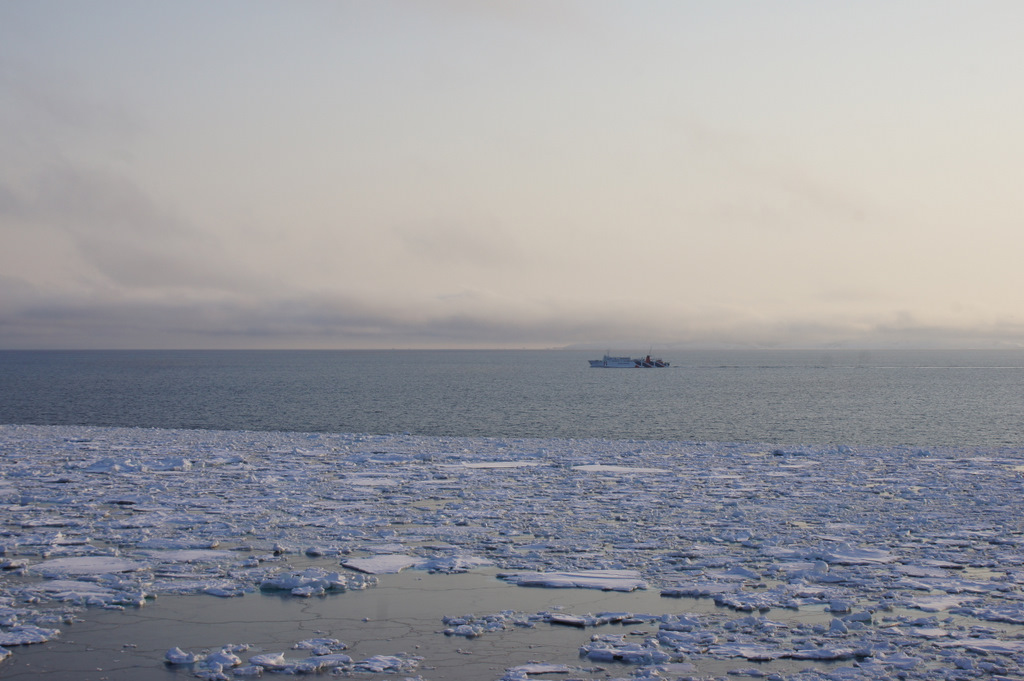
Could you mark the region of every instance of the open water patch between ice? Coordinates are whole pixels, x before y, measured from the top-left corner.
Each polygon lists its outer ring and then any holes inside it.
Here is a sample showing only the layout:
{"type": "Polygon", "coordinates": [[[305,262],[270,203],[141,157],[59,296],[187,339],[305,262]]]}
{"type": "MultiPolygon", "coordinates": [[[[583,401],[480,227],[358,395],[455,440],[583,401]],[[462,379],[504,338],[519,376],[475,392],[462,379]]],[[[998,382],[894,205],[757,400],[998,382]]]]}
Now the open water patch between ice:
{"type": "MultiPolygon", "coordinates": [[[[292,604],[321,599],[372,598],[378,581],[408,569],[470,580],[488,565],[488,581],[542,596],[547,608],[437,613],[416,637],[499,640],[509,661],[523,630],[552,626],[577,642],[545,659],[525,659],[493,673],[493,679],[516,680],[568,673],[574,678],[697,678],[710,674],[841,679],[1018,677],[1024,674],[1024,521],[1018,509],[1024,486],[1022,451],[1010,449],[795,447],[724,443],[393,436],[29,426],[0,426],[0,655],[11,665],[23,646],[52,646],[91,610],[130,613],[162,596],[228,600],[274,594],[292,604]],[[575,611],[566,607],[580,590],[645,605],[575,611]]],[[[156,667],[212,679],[280,671],[314,674],[394,674],[434,680],[467,678],[464,666],[431,660],[429,645],[412,652],[401,646],[362,657],[323,642],[297,655],[267,651],[244,655],[255,642],[208,641],[199,652],[170,639],[156,667]]]]}

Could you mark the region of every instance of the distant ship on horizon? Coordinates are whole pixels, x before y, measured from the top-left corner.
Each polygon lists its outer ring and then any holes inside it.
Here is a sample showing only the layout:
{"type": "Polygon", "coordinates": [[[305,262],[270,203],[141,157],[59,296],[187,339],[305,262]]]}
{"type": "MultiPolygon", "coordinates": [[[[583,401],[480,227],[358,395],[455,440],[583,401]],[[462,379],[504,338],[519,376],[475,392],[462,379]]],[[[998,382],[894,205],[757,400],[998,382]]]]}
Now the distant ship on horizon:
{"type": "Polygon", "coordinates": [[[589,363],[592,368],[666,368],[670,366],[670,363],[660,358],[654,358],[649,354],[642,358],[632,358],[628,356],[613,356],[606,353],[602,359],[589,360],[589,363]]]}

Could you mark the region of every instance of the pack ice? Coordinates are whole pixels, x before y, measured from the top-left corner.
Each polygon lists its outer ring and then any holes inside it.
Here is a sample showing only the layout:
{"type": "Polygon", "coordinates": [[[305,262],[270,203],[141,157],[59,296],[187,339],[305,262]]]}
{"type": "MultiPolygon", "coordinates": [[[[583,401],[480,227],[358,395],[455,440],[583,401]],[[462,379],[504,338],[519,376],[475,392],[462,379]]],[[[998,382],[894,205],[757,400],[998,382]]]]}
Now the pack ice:
{"type": "MultiPolygon", "coordinates": [[[[0,580],[0,660],[14,647],[51,642],[64,624],[90,608],[139,608],[160,594],[232,597],[268,589],[300,599],[367,588],[403,568],[459,573],[492,564],[502,579],[529,588],[550,588],[554,603],[565,589],[659,590],[664,608],[656,613],[438,613],[438,635],[515,636],[516,627],[569,625],[581,629],[576,657],[596,666],[567,667],[556,660],[508,668],[505,680],[571,673],[573,678],[609,678],[608,663],[634,679],[694,677],[707,672],[782,679],[1024,678],[1024,457],[1021,449],[946,449],[767,446],[758,444],[393,436],[17,426],[0,426],[0,502],[3,506],[0,580]],[[685,609],[700,600],[718,606],[696,614],[685,609]]],[[[311,643],[297,659],[268,653],[245,659],[244,645],[201,655],[168,641],[166,663],[193,665],[197,676],[231,679],[273,670],[291,673],[410,673],[421,659],[398,656],[355,660],[326,639],[311,643]]]]}

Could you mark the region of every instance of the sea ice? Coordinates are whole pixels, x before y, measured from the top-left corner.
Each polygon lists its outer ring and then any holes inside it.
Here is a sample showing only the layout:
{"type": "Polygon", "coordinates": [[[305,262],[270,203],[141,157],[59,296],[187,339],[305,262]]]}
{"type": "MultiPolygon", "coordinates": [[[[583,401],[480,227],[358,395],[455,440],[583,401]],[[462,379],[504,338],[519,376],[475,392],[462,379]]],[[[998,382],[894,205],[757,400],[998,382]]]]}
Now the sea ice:
{"type": "Polygon", "coordinates": [[[270,591],[290,591],[293,595],[305,597],[324,594],[328,592],[342,592],[352,589],[361,589],[373,584],[375,578],[334,571],[328,571],[318,567],[311,567],[301,571],[274,573],[265,577],[259,585],[261,590],[270,591]]]}
{"type": "Polygon", "coordinates": [[[626,642],[620,637],[607,637],[596,640],[580,647],[580,655],[592,660],[602,662],[620,662],[638,665],[654,665],[668,662],[672,659],[670,655],[662,650],[658,642],[652,638],[640,643],[632,643],[626,642]]]}
{"type": "Polygon", "coordinates": [[[640,473],[661,474],[671,472],[667,469],[636,467],[618,465],[600,464],[587,464],[572,467],[575,470],[590,472],[627,473],[640,473]]]}
{"type": "Polygon", "coordinates": [[[822,554],[821,559],[830,564],[845,565],[869,565],[889,563],[895,562],[896,558],[889,550],[864,547],[854,547],[844,543],[833,550],[827,551],[822,554]]]}
{"type": "Polygon", "coordinates": [[[68,575],[99,575],[109,573],[131,572],[140,570],[146,567],[146,563],[115,557],[96,556],[98,557],[71,557],[48,560],[32,565],[29,570],[50,577],[58,577],[68,575]]]}
{"type": "Polygon", "coordinates": [[[353,671],[372,672],[376,673],[389,672],[395,673],[411,671],[417,668],[422,658],[414,656],[399,656],[378,655],[353,663],[353,671]]]}
{"type": "Polygon", "coordinates": [[[346,649],[346,645],[337,639],[320,637],[320,638],[307,639],[294,644],[293,649],[301,649],[314,651],[315,654],[325,654],[346,649]]]}
{"type": "Polygon", "coordinates": [[[18,625],[9,628],[5,631],[0,631],[0,646],[28,645],[42,643],[52,640],[60,634],[60,630],[40,627],[33,625],[18,625]]]}
{"type": "Polygon", "coordinates": [[[575,669],[569,665],[535,663],[535,664],[520,665],[506,670],[506,674],[538,675],[541,674],[565,674],[572,673],[575,669]]]}
{"type": "Polygon", "coordinates": [[[424,559],[402,554],[384,554],[363,558],[352,558],[344,560],[342,564],[346,567],[368,574],[390,574],[399,572],[404,569],[414,567],[425,563],[424,559]]]}
{"type": "Polygon", "coordinates": [[[175,647],[168,650],[165,656],[166,662],[173,665],[182,665],[193,664],[206,658],[205,654],[198,654],[185,651],[178,647],[175,647]]]}
{"type": "Polygon", "coordinates": [[[329,669],[335,669],[341,667],[346,667],[352,663],[352,658],[348,655],[341,653],[329,653],[325,654],[318,654],[295,663],[293,666],[295,673],[315,673],[329,669]]]}
{"type": "Polygon", "coordinates": [[[493,565],[493,561],[488,559],[471,556],[443,556],[429,559],[417,566],[432,572],[451,574],[467,572],[475,568],[493,565]]]}
{"type": "Polygon", "coordinates": [[[253,656],[249,658],[249,663],[253,665],[274,671],[282,671],[286,669],[290,666],[283,652],[277,653],[264,653],[253,656]]]}
{"type": "Polygon", "coordinates": [[[180,549],[154,552],[147,554],[152,558],[161,562],[199,563],[203,562],[236,561],[240,562],[242,558],[237,552],[207,549],[180,549]]]}
{"type": "Polygon", "coordinates": [[[211,669],[215,669],[219,671],[226,667],[234,667],[241,666],[242,660],[232,651],[222,649],[206,656],[202,661],[203,665],[211,669]]]}
{"type": "Polygon", "coordinates": [[[582,570],[574,572],[535,572],[501,573],[497,576],[506,581],[522,586],[557,588],[578,588],[599,589],[609,591],[632,591],[638,589],[646,589],[648,585],[640,576],[639,570],[582,570]]]}
{"type": "MultiPolygon", "coordinates": [[[[510,647],[518,633],[563,624],[558,634],[583,637],[562,660],[537,660],[537,665],[567,663],[581,652],[591,660],[628,662],[644,680],[686,663],[727,673],[722,660],[764,660],[765,676],[801,669],[800,678],[964,678],[987,674],[1024,678],[1024,517],[1019,511],[1024,453],[1020,448],[956,448],[870,447],[496,438],[469,438],[0,425],[0,645],[46,642],[88,607],[134,608],[161,594],[240,596],[261,588],[288,598],[335,594],[369,587],[404,568],[456,574],[490,565],[506,583],[554,588],[547,614],[510,612],[452,618],[429,633],[499,637],[510,647]],[[568,589],[606,590],[628,599],[649,586],[665,597],[662,609],[643,615],[556,608],[568,589]],[[710,612],[680,613],[691,605],[698,598],[710,612]]],[[[205,674],[240,677],[275,670],[406,674],[418,658],[383,656],[351,661],[326,639],[299,661],[268,653],[236,665],[237,649],[205,666],[205,674]]],[[[171,650],[168,663],[200,665],[194,654],[171,650]]],[[[603,679],[602,673],[572,668],[568,675],[603,679]]],[[[533,675],[520,666],[505,673],[510,679],[533,675]]],[[[563,673],[538,665],[539,675],[563,673]]]]}

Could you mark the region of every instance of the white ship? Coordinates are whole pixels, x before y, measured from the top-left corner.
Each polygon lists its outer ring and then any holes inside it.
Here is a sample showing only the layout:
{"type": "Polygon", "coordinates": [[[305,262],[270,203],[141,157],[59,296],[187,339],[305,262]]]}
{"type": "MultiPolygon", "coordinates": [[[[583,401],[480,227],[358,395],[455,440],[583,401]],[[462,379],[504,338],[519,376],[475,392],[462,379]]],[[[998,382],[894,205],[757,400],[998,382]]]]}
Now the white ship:
{"type": "Polygon", "coordinates": [[[597,368],[636,368],[635,360],[627,356],[623,357],[618,357],[605,354],[602,359],[593,360],[589,360],[590,366],[597,368]]]}
{"type": "Polygon", "coordinates": [[[606,353],[602,359],[589,360],[590,366],[594,368],[665,368],[670,366],[670,363],[659,358],[653,358],[650,354],[643,358],[631,358],[627,356],[612,356],[606,353]]]}

